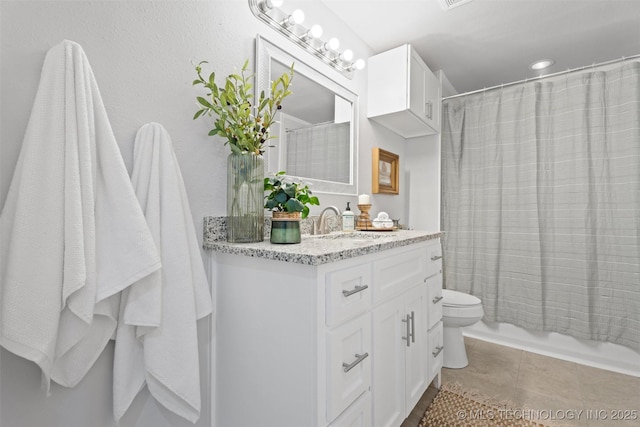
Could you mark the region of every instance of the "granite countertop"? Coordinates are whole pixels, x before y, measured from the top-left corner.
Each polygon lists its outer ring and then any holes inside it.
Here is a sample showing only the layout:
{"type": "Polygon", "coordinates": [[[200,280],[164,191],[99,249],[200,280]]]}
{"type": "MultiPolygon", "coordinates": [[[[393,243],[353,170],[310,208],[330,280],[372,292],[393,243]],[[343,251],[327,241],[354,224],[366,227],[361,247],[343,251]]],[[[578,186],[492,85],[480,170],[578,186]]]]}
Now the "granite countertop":
{"type": "Polygon", "coordinates": [[[319,265],[360,256],[438,238],[441,236],[441,232],[432,232],[413,230],[400,230],[380,232],[367,231],[345,232],[333,232],[326,235],[312,236],[303,234],[301,244],[271,244],[268,239],[262,242],[245,244],[239,243],[229,243],[225,241],[217,241],[205,240],[204,248],[218,252],[248,256],[308,265],[319,265]]]}

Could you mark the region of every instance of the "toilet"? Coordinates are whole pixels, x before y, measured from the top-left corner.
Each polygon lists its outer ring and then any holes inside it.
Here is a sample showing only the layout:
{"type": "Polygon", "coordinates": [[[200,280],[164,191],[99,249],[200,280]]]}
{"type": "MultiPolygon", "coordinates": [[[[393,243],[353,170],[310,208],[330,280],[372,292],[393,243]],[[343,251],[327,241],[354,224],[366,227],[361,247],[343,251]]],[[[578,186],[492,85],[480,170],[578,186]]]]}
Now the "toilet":
{"type": "Polygon", "coordinates": [[[443,317],[443,339],[444,343],[443,358],[443,366],[446,368],[463,368],[469,365],[461,328],[466,326],[470,326],[482,319],[484,312],[480,299],[472,295],[457,291],[442,289],[443,317]]]}

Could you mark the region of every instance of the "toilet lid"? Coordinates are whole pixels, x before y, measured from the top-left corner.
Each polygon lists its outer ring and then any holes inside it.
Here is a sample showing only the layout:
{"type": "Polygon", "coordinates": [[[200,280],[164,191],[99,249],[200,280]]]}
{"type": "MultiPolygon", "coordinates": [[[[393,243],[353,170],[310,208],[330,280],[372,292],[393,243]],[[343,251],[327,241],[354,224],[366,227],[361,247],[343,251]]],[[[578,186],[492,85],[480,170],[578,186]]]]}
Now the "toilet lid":
{"type": "Polygon", "coordinates": [[[471,306],[481,304],[481,300],[478,298],[472,295],[456,291],[445,289],[442,290],[443,301],[443,305],[450,306],[471,306]]]}

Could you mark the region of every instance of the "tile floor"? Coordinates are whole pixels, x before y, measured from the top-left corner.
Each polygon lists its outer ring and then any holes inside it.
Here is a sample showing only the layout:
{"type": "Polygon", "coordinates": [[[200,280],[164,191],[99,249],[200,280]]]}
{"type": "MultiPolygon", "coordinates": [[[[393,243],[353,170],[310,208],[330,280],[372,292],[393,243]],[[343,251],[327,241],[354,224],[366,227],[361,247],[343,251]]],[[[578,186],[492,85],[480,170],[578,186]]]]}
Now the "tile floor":
{"type": "MultiPolygon", "coordinates": [[[[595,368],[470,338],[464,338],[470,363],[465,369],[443,369],[443,382],[458,382],[467,389],[472,389],[499,400],[509,400],[519,407],[526,407],[531,409],[546,410],[559,416],[565,416],[563,424],[574,426],[602,426],[606,427],[629,426],[640,427],[640,378],[595,368]],[[625,418],[631,419],[623,420],[611,418],[625,418]]],[[[402,427],[416,427],[422,414],[435,395],[435,389],[431,386],[410,417],[403,423],[402,427]]]]}

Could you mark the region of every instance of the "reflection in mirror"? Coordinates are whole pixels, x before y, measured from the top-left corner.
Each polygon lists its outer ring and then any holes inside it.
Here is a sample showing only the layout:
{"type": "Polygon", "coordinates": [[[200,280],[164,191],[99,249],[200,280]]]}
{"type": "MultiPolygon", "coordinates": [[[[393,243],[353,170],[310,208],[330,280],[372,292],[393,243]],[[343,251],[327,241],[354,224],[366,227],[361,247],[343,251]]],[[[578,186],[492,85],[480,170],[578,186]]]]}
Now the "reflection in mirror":
{"type": "Polygon", "coordinates": [[[325,75],[310,67],[299,58],[294,57],[258,35],[257,40],[257,93],[263,90],[268,92],[271,80],[287,71],[294,62],[294,78],[291,88],[293,93],[286,99],[278,119],[279,125],[273,127],[272,134],[278,137],[269,141],[270,148],[265,152],[267,172],[276,172],[284,169],[287,174],[298,177],[311,184],[313,192],[357,195],[357,157],[356,136],[357,132],[356,95],[325,75]]]}

